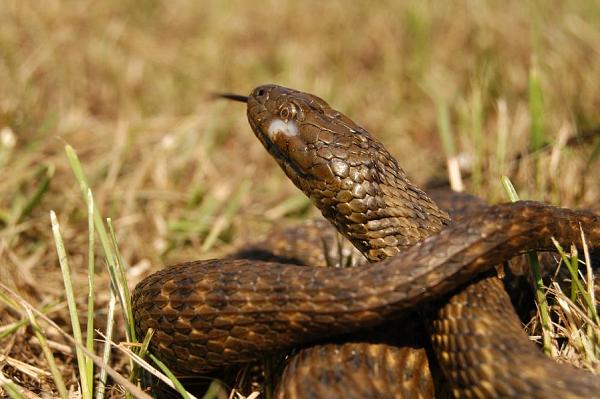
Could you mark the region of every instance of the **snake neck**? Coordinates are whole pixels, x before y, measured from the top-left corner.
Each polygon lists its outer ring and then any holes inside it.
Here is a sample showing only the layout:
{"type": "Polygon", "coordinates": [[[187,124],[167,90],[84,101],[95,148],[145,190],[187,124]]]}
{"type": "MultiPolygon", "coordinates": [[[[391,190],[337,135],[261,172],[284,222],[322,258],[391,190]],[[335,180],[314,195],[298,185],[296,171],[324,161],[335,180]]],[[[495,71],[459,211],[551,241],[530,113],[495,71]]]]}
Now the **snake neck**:
{"type": "Polygon", "coordinates": [[[393,157],[379,146],[371,145],[370,150],[378,153],[379,157],[371,165],[348,166],[348,176],[341,177],[324,189],[310,187],[304,191],[321,211],[324,217],[332,222],[338,230],[346,237],[371,261],[377,261],[396,255],[442,229],[450,220],[449,216],[443,211],[421,190],[411,183],[393,157]]]}

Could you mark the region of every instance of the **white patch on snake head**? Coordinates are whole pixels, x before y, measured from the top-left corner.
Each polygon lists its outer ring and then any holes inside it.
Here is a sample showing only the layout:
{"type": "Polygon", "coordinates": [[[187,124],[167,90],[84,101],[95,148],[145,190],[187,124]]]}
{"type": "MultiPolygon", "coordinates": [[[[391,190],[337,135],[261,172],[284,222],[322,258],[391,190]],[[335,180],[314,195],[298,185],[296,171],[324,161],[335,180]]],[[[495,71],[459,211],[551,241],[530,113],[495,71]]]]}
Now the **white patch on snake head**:
{"type": "Polygon", "coordinates": [[[286,122],[280,119],[273,119],[269,125],[268,130],[269,139],[274,140],[276,135],[279,133],[289,136],[298,136],[298,128],[296,123],[292,119],[286,122]]]}

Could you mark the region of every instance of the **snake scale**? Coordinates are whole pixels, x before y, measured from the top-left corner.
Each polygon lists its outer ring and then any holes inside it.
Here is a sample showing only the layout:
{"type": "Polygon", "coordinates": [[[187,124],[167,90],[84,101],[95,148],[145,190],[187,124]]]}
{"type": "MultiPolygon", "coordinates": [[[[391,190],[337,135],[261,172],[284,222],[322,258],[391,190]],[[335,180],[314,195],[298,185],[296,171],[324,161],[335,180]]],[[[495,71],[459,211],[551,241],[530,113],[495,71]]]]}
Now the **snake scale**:
{"type": "MultiPolygon", "coordinates": [[[[432,348],[443,377],[455,397],[551,397],[588,398],[600,396],[600,379],[588,373],[547,359],[526,336],[500,280],[488,271],[494,266],[528,250],[553,250],[552,236],[564,245],[580,242],[582,230],[592,249],[600,247],[600,217],[590,212],[571,210],[528,201],[484,207],[455,223],[430,197],[412,183],[383,145],[365,130],[316,96],[273,84],[255,88],[249,96],[224,95],[231,99],[247,102],[247,117],[254,133],[292,181],[309,197],[322,213],[372,263],[360,268],[312,268],[280,263],[233,259],[196,261],[172,266],[149,276],[136,287],[133,296],[133,312],[139,337],[150,327],[156,330],[149,348],[176,372],[205,374],[224,367],[248,362],[272,353],[388,322],[427,303],[433,308],[425,323],[429,329],[432,348]]],[[[434,366],[423,350],[365,343],[308,347],[290,360],[276,395],[283,398],[354,397],[430,397],[434,395],[429,367],[434,366]],[[341,375],[347,372],[356,383],[345,383],[341,375]]]]}

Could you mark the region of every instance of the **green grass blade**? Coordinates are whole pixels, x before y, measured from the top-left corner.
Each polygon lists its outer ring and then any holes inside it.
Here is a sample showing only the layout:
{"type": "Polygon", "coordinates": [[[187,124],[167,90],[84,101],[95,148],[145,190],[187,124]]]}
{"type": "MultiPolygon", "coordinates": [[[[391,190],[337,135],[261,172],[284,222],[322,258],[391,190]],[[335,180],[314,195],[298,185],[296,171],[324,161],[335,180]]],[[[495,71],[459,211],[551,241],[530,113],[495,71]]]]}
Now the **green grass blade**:
{"type": "Polygon", "coordinates": [[[506,164],[509,135],[508,116],[507,104],[506,100],[502,99],[497,102],[498,111],[496,153],[495,155],[496,159],[496,173],[500,175],[506,173],[506,164]]]}
{"type": "MultiPolygon", "coordinates": [[[[146,334],[139,349],[138,354],[139,358],[143,358],[147,353],[150,342],[154,334],[155,329],[149,328],[146,332],[146,334]]],[[[134,363],[130,377],[130,381],[134,384],[139,377],[140,368],[138,363],[134,362],[134,363]]]]}
{"type": "MultiPolygon", "coordinates": [[[[534,251],[526,253],[534,281],[536,301],[539,307],[542,329],[543,349],[546,354],[551,355],[552,353],[552,325],[550,317],[549,308],[541,273],[541,270],[538,257],[534,251]]],[[[519,201],[520,199],[516,190],[507,176],[502,176],[501,181],[510,200],[513,202],[519,201]]]]}
{"type": "Polygon", "coordinates": [[[17,222],[23,221],[41,201],[43,197],[49,189],[51,180],[53,179],[55,169],[53,165],[50,165],[43,168],[43,170],[38,174],[42,174],[42,179],[38,185],[34,193],[31,197],[25,204],[21,211],[19,216],[17,222]]]}
{"type": "MultiPolygon", "coordinates": [[[[122,287],[120,280],[116,258],[106,259],[107,267],[111,281],[111,285],[114,289],[117,294],[118,299],[124,314],[125,320],[129,327],[129,321],[128,317],[129,313],[127,310],[128,299],[125,298],[125,294],[122,287]]],[[[125,329],[127,341],[133,342],[133,338],[131,335],[131,328],[125,329]]]]}
{"type": "MultiPolygon", "coordinates": [[[[79,185],[86,202],[87,200],[88,193],[90,189],[81,164],[77,155],[71,146],[65,146],[65,150],[69,163],[79,185]]],[[[95,204],[94,207],[94,222],[105,256],[109,261],[115,258],[114,254],[109,243],[110,243],[103,221],[95,204]]]]}
{"type": "Polygon", "coordinates": [[[546,142],[546,138],[544,137],[543,122],[543,104],[542,91],[536,59],[534,57],[529,75],[529,110],[531,122],[530,131],[530,150],[534,153],[541,149],[546,142]]]}
{"type": "MultiPolygon", "coordinates": [[[[0,341],[5,338],[11,335],[15,332],[21,327],[25,326],[29,324],[29,319],[26,317],[24,317],[19,320],[13,323],[0,327],[0,341]]],[[[55,302],[50,304],[43,306],[40,311],[44,314],[50,313],[56,310],[60,302],[55,302]]],[[[0,301],[17,310],[18,306],[13,301],[7,302],[8,298],[4,294],[0,292],[0,301]],[[8,305],[9,303],[13,303],[15,306],[8,305]]]]}
{"type": "Polygon", "coordinates": [[[482,184],[483,172],[483,160],[485,156],[485,151],[483,129],[483,122],[484,118],[483,113],[483,104],[484,100],[483,95],[484,87],[481,85],[485,82],[476,82],[472,91],[469,101],[469,137],[474,149],[473,156],[474,154],[473,161],[471,179],[471,185],[476,191],[479,190],[482,184]]]}
{"type": "Polygon", "coordinates": [[[42,349],[42,351],[50,369],[50,371],[58,391],[61,399],[67,399],[68,395],[66,387],[51,350],[48,345],[46,338],[33,313],[29,308],[24,307],[29,319],[33,331],[42,349]]]}
{"type": "Polygon", "coordinates": [[[136,337],[134,320],[132,311],[131,296],[127,282],[127,278],[125,268],[125,264],[119,250],[115,233],[112,223],[112,219],[108,218],[107,223],[109,230],[112,245],[114,250],[116,263],[115,262],[118,288],[122,294],[123,300],[122,306],[125,314],[128,327],[128,332],[127,336],[129,341],[133,342],[137,341],[136,337]]]}
{"type": "Polygon", "coordinates": [[[436,102],[437,110],[437,122],[439,134],[441,139],[445,154],[447,157],[456,156],[456,150],[452,133],[450,119],[450,115],[447,103],[441,100],[436,102]]]}
{"type": "MultiPolygon", "coordinates": [[[[83,342],[78,316],[76,304],[71,278],[71,272],[66,252],[60,231],[60,227],[55,213],[51,210],[50,214],[52,229],[60,264],[64,284],[68,307],[74,338],[79,343],[83,342]]],[[[90,379],[87,375],[87,369],[85,356],[79,347],[76,347],[76,355],[80,376],[80,380],[82,388],[82,397],[85,399],[91,399],[92,392],[88,382],[90,379]]]]}
{"type": "Polygon", "coordinates": [[[502,176],[501,178],[501,182],[511,202],[515,202],[520,200],[520,199],[517,192],[509,178],[506,176],[502,176]]]}
{"type": "Polygon", "coordinates": [[[530,151],[532,155],[534,163],[534,180],[539,183],[539,156],[538,151],[546,144],[546,138],[544,137],[543,122],[543,112],[542,91],[536,58],[533,58],[529,76],[529,99],[530,129],[530,151]]]}
{"type": "Polygon", "coordinates": [[[10,379],[6,378],[0,371],[0,387],[2,387],[11,399],[24,399],[24,396],[22,395],[20,390],[18,386],[13,382],[10,379]]]}
{"type": "MultiPolygon", "coordinates": [[[[94,306],[95,286],[94,282],[95,272],[95,240],[94,217],[94,203],[91,190],[88,189],[87,195],[88,213],[88,298],[87,316],[86,335],[86,347],[90,352],[94,352],[94,306]]],[[[88,385],[90,388],[90,396],[93,390],[94,364],[92,358],[86,358],[86,374],[88,378],[88,385]]]]}
{"type": "Polygon", "coordinates": [[[180,395],[185,399],[191,399],[192,397],[185,389],[178,379],[176,377],[168,368],[166,365],[150,352],[147,352],[147,354],[152,360],[160,369],[172,382],[174,384],[175,388],[180,395]]]}
{"type": "Polygon", "coordinates": [[[291,215],[298,215],[306,212],[309,208],[311,204],[309,198],[302,193],[293,194],[282,201],[277,205],[266,212],[265,215],[266,218],[272,220],[278,220],[286,216],[291,215]]]}
{"type": "Polygon", "coordinates": [[[202,399],[213,399],[219,397],[216,395],[218,395],[220,384],[217,380],[213,380],[205,393],[202,397],[202,399]]]}
{"type": "Polygon", "coordinates": [[[109,288],[109,300],[107,318],[107,324],[102,361],[102,366],[100,370],[99,383],[96,393],[96,399],[103,399],[105,394],[107,379],[108,374],[106,368],[109,362],[111,354],[111,341],[113,336],[114,326],[114,316],[117,299],[113,289],[109,288]]]}
{"type": "Polygon", "coordinates": [[[146,355],[150,342],[153,336],[155,331],[153,328],[149,328],[147,331],[139,351],[139,356],[142,358],[146,355]]]}

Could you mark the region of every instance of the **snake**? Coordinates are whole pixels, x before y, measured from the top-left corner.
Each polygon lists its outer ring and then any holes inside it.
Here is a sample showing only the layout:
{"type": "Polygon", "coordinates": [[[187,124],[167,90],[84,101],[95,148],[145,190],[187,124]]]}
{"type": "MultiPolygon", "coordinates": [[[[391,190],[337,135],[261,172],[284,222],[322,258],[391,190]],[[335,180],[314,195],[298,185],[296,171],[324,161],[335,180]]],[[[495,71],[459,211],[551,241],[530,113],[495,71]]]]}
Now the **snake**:
{"type": "MultiPolygon", "coordinates": [[[[176,373],[204,375],[297,347],[302,348],[289,362],[275,394],[277,398],[378,397],[432,397],[439,394],[434,381],[442,379],[451,396],[469,398],[509,397],[514,398],[588,398],[600,396],[600,379],[590,373],[549,359],[526,335],[494,266],[528,251],[553,251],[556,243],[581,246],[583,236],[591,250],[600,248],[600,216],[589,211],[561,208],[533,201],[481,206],[466,216],[455,220],[409,178],[383,144],[362,127],[315,95],[272,84],[256,87],[248,96],[225,94],[220,96],[247,103],[247,117],[254,134],[291,180],[310,199],[328,221],[363,254],[370,263],[359,268],[303,267],[285,262],[227,258],[192,261],[167,267],[145,278],[133,289],[132,306],[138,337],[151,328],[155,330],[149,349],[176,373]],[[391,325],[389,333],[400,336],[422,312],[427,314],[423,323],[427,331],[426,344],[433,356],[421,348],[373,342],[327,342],[345,334],[391,325]]],[[[422,341],[424,333],[412,331],[422,341]]]]}

